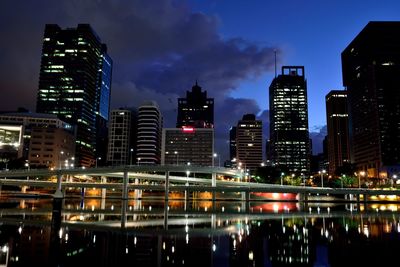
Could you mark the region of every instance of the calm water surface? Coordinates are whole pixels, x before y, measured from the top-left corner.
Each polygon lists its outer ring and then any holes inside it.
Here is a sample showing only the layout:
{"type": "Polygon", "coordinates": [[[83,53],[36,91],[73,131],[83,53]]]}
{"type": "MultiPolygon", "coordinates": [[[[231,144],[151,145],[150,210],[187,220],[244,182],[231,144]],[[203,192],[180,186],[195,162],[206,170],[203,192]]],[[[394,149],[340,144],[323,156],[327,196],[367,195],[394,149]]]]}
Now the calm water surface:
{"type": "Polygon", "coordinates": [[[296,202],[221,202],[201,201],[191,202],[171,201],[165,206],[163,201],[126,201],[105,199],[68,199],[53,203],[53,199],[0,199],[0,266],[183,266],[389,266],[396,259],[400,249],[400,204],[384,204],[362,205],[351,204],[315,203],[305,206],[296,202]]]}

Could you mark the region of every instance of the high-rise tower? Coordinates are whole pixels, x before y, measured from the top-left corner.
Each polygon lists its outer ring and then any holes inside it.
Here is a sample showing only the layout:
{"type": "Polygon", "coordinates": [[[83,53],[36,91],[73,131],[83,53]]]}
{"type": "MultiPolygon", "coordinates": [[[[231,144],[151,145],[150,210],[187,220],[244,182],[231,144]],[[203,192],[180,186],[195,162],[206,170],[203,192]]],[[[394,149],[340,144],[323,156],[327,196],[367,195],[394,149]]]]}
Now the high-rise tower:
{"type": "Polygon", "coordinates": [[[153,101],[143,103],[138,109],[137,132],[137,143],[136,148],[137,164],[160,164],[161,160],[161,147],[162,129],[163,121],[161,113],[157,104],[153,101]]]}
{"type": "Polygon", "coordinates": [[[64,121],[75,126],[76,130],[76,161],[78,166],[91,166],[95,162],[97,143],[104,139],[107,132],[104,128],[108,119],[109,107],[110,102],[112,61],[108,55],[106,45],[102,44],[98,36],[88,24],[80,24],[75,28],[61,29],[58,25],[48,24],[45,28],[43,43],[36,112],[54,114],[64,121]]]}
{"type": "Polygon", "coordinates": [[[255,171],[257,167],[260,167],[263,160],[262,147],[262,121],[256,119],[254,114],[246,114],[238,122],[236,129],[236,154],[237,152],[236,161],[237,165],[246,170],[255,171]]]}
{"type": "Polygon", "coordinates": [[[327,144],[328,160],[329,168],[328,172],[330,175],[334,175],[337,168],[343,166],[344,163],[350,162],[349,140],[348,129],[347,95],[347,91],[341,90],[331,90],[326,96],[326,105],[327,127],[327,144]]]}
{"type": "Polygon", "coordinates": [[[347,47],[342,53],[342,61],[343,83],[348,92],[350,134],[352,162],[356,164],[358,170],[366,171],[369,177],[377,177],[386,178],[396,167],[398,173],[400,164],[400,92],[399,88],[400,80],[400,22],[369,22],[366,26],[347,47]]]}
{"type": "Polygon", "coordinates": [[[278,75],[272,82],[269,88],[270,120],[270,153],[273,164],[280,166],[290,172],[301,174],[305,174],[309,172],[310,163],[308,120],[307,95],[307,85],[303,66],[282,66],[282,74],[278,75]]]}
{"type": "Polygon", "coordinates": [[[177,122],[176,127],[180,128],[184,126],[189,126],[199,128],[214,128],[214,102],[213,98],[207,98],[207,91],[202,92],[201,88],[197,83],[192,87],[192,91],[187,91],[186,98],[178,98],[178,109],[177,122]]]}

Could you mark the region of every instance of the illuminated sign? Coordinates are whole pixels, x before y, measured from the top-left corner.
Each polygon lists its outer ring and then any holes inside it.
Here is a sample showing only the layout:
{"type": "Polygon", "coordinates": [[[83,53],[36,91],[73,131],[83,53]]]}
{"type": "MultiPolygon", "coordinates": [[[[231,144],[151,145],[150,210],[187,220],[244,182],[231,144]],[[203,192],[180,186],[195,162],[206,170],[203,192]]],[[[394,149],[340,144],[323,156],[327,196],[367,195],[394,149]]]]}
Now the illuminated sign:
{"type": "Polygon", "coordinates": [[[193,127],[183,126],[182,129],[183,132],[186,133],[194,133],[195,132],[195,128],[193,127]]]}
{"type": "Polygon", "coordinates": [[[0,125],[0,154],[2,154],[4,158],[5,157],[21,157],[22,155],[22,151],[23,145],[22,147],[23,126],[5,125],[0,125]],[[10,156],[13,155],[15,156],[10,156]]]}

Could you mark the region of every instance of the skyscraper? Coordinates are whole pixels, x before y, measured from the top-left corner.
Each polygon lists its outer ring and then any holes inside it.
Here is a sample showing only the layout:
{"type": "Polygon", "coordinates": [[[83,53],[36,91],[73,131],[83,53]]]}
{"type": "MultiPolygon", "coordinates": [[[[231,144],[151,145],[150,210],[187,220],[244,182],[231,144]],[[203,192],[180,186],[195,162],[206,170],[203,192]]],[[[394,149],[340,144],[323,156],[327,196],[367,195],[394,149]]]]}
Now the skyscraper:
{"type": "Polygon", "coordinates": [[[386,177],[389,171],[397,166],[398,171],[400,164],[400,92],[399,88],[400,80],[400,22],[369,22],[366,26],[345,49],[342,53],[342,61],[343,83],[348,92],[350,135],[352,147],[351,154],[352,160],[359,170],[367,171],[369,177],[386,177]]]}
{"type": "Polygon", "coordinates": [[[121,109],[112,110],[111,115],[109,131],[109,137],[107,157],[107,162],[111,165],[115,166],[122,165],[127,165],[136,164],[135,153],[136,155],[136,112],[132,110],[124,108],[119,108],[121,109]]]}
{"type": "Polygon", "coordinates": [[[151,102],[146,102],[141,105],[138,110],[137,139],[137,143],[136,148],[137,164],[160,164],[161,160],[161,146],[162,130],[163,120],[157,103],[150,101],[151,102]]]}
{"type": "Polygon", "coordinates": [[[270,122],[270,152],[272,163],[276,165],[280,166],[290,172],[301,174],[308,173],[310,164],[308,120],[307,95],[307,85],[303,66],[282,66],[282,74],[278,75],[272,82],[269,88],[270,122]]]}
{"type": "Polygon", "coordinates": [[[337,168],[341,166],[345,163],[350,162],[349,139],[348,134],[348,123],[347,100],[347,91],[339,90],[331,90],[326,96],[326,105],[327,127],[327,133],[328,131],[327,140],[328,161],[329,167],[328,172],[330,175],[334,175],[337,168]]]}
{"type": "Polygon", "coordinates": [[[47,24],[45,28],[43,43],[36,112],[54,114],[64,121],[76,126],[76,161],[78,166],[93,166],[96,153],[97,142],[104,140],[105,126],[108,119],[110,96],[112,61],[108,55],[106,45],[102,44],[98,36],[88,24],[78,24],[77,28],[61,29],[58,25],[47,24]]]}
{"type": "Polygon", "coordinates": [[[176,127],[180,128],[184,126],[189,126],[199,128],[214,128],[214,100],[211,98],[207,98],[207,91],[202,92],[202,88],[198,85],[196,80],[196,84],[192,87],[192,91],[187,91],[186,98],[178,98],[178,109],[177,122],[176,127]]]}
{"type": "Polygon", "coordinates": [[[249,169],[251,171],[255,171],[257,167],[260,167],[263,161],[262,146],[262,121],[256,119],[254,114],[245,114],[238,122],[236,129],[236,147],[237,155],[236,157],[237,165],[245,169],[249,169]]]}

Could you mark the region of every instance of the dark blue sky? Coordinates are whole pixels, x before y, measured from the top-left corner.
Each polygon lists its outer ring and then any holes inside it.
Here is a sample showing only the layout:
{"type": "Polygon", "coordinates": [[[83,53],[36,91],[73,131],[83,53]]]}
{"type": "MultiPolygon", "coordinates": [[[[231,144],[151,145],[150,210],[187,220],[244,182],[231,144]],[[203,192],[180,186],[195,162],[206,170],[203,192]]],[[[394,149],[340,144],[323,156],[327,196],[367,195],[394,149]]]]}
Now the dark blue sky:
{"type": "MultiPolygon", "coordinates": [[[[236,1],[221,1],[211,0],[202,1],[190,0],[193,8],[218,17],[220,21],[219,28],[221,34],[226,38],[231,38],[237,36],[257,42],[263,45],[270,45],[280,47],[282,52],[279,56],[278,75],[281,65],[304,65],[308,85],[309,119],[310,131],[326,124],[324,99],[326,94],[333,89],[343,89],[340,54],[344,49],[369,21],[378,20],[400,20],[400,1],[379,1],[365,0],[361,1],[343,0],[322,1],[318,0],[292,1],[270,1],[266,0],[236,1]]],[[[255,79],[243,80],[232,95],[236,97],[248,97],[255,98],[262,109],[268,109],[268,87],[273,77],[273,73],[266,72],[255,79]]]]}
{"type": "Polygon", "coordinates": [[[269,136],[268,99],[268,89],[274,74],[274,50],[278,50],[278,69],[283,65],[304,65],[308,82],[309,124],[315,152],[319,152],[326,129],[324,97],[330,89],[342,89],[340,53],[370,20],[400,20],[400,1],[318,1],[312,0],[294,1],[242,0],[233,1],[191,0],[101,0],[97,1],[85,0],[4,0],[0,12],[0,89],[2,93],[0,100],[0,110],[12,110],[22,106],[35,110],[43,31],[46,23],[54,23],[64,27],[75,27],[79,23],[90,23],[107,47],[114,62],[111,104],[113,108],[124,106],[137,106],[148,99],[158,101],[164,116],[165,127],[174,127],[176,120],[177,97],[183,97],[197,79],[201,85],[215,101],[216,151],[222,155],[221,160],[226,158],[228,150],[228,130],[246,113],[256,113],[264,124],[264,137],[269,136]]]}

